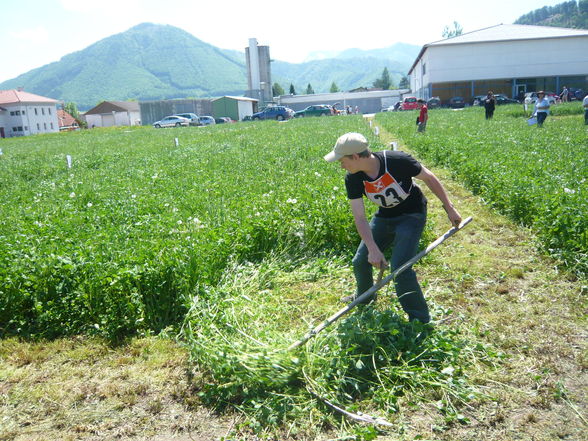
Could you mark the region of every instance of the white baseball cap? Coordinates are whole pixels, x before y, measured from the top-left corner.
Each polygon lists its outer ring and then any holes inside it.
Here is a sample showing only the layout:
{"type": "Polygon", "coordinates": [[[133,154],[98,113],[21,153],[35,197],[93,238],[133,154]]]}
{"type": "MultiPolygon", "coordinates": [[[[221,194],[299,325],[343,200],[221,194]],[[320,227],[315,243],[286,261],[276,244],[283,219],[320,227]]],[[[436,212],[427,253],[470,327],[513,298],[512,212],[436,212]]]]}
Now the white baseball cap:
{"type": "Polygon", "coordinates": [[[328,162],[334,162],[340,159],[344,156],[360,153],[364,151],[368,148],[368,141],[362,134],[358,133],[350,132],[339,137],[332,151],[323,157],[328,162]]]}

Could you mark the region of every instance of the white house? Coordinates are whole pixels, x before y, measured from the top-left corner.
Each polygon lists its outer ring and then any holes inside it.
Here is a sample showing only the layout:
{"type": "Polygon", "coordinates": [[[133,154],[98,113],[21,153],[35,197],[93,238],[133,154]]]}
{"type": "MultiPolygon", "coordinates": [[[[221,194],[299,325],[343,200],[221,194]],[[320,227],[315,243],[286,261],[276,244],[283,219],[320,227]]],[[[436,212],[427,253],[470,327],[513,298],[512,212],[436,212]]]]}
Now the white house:
{"type": "Polygon", "coordinates": [[[98,127],[127,126],[140,125],[141,116],[139,102],[106,101],[103,102],[86,112],[84,115],[89,128],[98,127]]]}
{"type": "Polygon", "coordinates": [[[453,96],[462,96],[468,100],[477,95],[485,95],[489,90],[512,97],[519,97],[526,92],[544,90],[559,93],[564,86],[588,90],[588,30],[560,28],[557,27],[501,24],[424,45],[409,72],[411,89],[418,97],[427,98],[438,95],[443,102],[453,96]]]}
{"type": "Polygon", "coordinates": [[[58,101],[53,99],[26,92],[21,89],[13,90],[0,90],[0,138],[20,136],[25,136],[34,134],[59,132],[59,127],[57,111],[57,107],[58,101]]]}

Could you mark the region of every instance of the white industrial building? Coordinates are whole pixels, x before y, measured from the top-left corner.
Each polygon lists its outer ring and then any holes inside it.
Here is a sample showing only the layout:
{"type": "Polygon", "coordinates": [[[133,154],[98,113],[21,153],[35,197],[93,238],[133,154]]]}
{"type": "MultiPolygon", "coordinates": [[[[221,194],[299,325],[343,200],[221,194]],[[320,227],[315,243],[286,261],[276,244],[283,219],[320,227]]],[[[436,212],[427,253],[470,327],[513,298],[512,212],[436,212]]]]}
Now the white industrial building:
{"type": "Polygon", "coordinates": [[[409,72],[411,89],[416,96],[426,99],[435,96],[440,97],[443,102],[454,96],[462,96],[468,100],[477,95],[485,95],[489,90],[516,98],[520,97],[526,92],[542,90],[559,93],[564,86],[588,90],[588,30],[522,25],[506,25],[502,24],[424,45],[409,72]]]}
{"type": "Polygon", "coordinates": [[[269,46],[259,46],[256,38],[249,38],[249,45],[245,50],[247,70],[248,89],[245,95],[250,98],[257,99],[261,105],[272,101],[273,97],[272,91],[271,72],[271,60],[269,52],[269,46]]]}
{"type": "Polygon", "coordinates": [[[32,135],[33,134],[59,132],[59,125],[57,111],[57,107],[58,101],[53,99],[26,92],[21,89],[15,89],[13,90],[0,90],[0,138],[32,135]]]}

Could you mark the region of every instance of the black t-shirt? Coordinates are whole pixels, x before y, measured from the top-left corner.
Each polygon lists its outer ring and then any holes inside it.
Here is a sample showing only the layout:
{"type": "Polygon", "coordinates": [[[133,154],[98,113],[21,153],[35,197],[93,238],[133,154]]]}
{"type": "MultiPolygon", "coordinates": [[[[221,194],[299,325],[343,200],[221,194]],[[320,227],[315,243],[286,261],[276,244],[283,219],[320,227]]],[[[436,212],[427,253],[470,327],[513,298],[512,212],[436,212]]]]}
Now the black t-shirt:
{"type": "Polygon", "coordinates": [[[348,199],[357,199],[364,196],[380,207],[375,216],[386,218],[393,217],[406,213],[425,212],[427,201],[419,187],[412,182],[412,177],[418,175],[422,169],[421,164],[407,153],[399,151],[382,151],[373,153],[380,163],[380,168],[376,179],[371,179],[365,172],[347,173],[345,180],[348,199]]]}

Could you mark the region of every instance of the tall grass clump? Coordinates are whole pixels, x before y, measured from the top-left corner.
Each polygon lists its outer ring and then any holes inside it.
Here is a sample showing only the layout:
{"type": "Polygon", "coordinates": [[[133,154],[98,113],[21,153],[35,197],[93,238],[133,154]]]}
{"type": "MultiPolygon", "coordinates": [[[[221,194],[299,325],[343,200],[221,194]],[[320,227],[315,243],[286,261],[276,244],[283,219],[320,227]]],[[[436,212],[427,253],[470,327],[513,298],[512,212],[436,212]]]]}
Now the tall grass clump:
{"type": "Polygon", "coordinates": [[[498,106],[493,120],[485,121],[483,108],[474,107],[456,111],[444,110],[431,111],[426,135],[416,134],[412,113],[396,113],[378,115],[378,121],[388,130],[396,135],[422,158],[448,168],[475,193],[481,196],[487,203],[521,224],[529,227],[537,234],[540,248],[557,258],[572,271],[585,278],[588,273],[588,146],[588,135],[577,103],[552,106],[552,111],[543,128],[527,125],[525,116],[519,113],[523,106],[498,106]]]}

